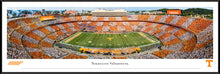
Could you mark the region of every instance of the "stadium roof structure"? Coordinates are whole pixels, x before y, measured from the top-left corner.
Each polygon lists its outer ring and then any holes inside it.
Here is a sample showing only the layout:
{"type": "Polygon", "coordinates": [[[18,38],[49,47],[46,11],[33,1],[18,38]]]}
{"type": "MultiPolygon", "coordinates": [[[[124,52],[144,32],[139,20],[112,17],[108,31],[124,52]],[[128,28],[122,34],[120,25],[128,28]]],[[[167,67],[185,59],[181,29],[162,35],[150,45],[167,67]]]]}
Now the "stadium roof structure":
{"type": "Polygon", "coordinates": [[[119,16],[126,16],[127,15],[127,11],[123,10],[114,10],[110,11],[106,10],[94,10],[96,11],[92,11],[92,15],[95,16],[101,17],[99,16],[103,17],[102,16],[108,17],[119,16]]]}
{"type": "Polygon", "coordinates": [[[114,10],[110,11],[106,10],[95,10],[91,12],[128,12],[124,10],[114,10]]]}

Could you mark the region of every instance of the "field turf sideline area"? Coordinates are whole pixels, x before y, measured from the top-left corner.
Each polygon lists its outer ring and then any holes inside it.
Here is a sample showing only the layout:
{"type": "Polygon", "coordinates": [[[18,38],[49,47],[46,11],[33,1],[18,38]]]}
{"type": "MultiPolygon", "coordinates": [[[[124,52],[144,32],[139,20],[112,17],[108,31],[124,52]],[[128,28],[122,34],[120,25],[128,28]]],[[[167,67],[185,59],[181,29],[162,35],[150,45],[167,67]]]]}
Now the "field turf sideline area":
{"type": "Polygon", "coordinates": [[[63,40],[58,43],[60,43],[77,47],[95,48],[118,48],[135,47],[143,47],[152,45],[160,43],[160,41],[156,38],[145,33],[139,32],[123,33],[107,34],[103,33],[94,33],[82,32],[78,32],[63,40]]]}

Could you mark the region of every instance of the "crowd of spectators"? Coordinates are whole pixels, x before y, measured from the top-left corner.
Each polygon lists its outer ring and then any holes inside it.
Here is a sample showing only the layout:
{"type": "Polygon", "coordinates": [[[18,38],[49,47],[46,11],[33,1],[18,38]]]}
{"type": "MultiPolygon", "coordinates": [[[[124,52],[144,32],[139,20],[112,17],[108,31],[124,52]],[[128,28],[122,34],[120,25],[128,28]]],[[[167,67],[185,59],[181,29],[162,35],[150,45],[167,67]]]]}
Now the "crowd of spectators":
{"type": "MultiPolygon", "coordinates": [[[[162,50],[156,51],[151,53],[127,55],[135,51],[131,51],[131,52],[126,49],[122,51],[128,56],[107,57],[103,57],[106,58],[118,59],[131,58],[137,59],[144,58],[166,58],[170,59],[175,58],[179,59],[186,58],[184,59],[201,58],[213,58],[213,49],[212,45],[213,39],[213,21],[199,18],[191,18],[179,16],[152,15],[128,15],[130,16],[118,17],[98,17],[88,16],[66,17],[56,17],[56,20],[40,21],[40,18],[25,18],[12,20],[8,21],[7,27],[8,41],[7,39],[8,45],[8,58],[47,58],[45,59],[57,58],[103,58],[96,55],[91,56],[82,56],[74,53],[70,53],[66,51],[61,51],[62,48],[53,48],[55,43],[66,38],[71,35],[78,31],[85,31],[97,33],[121,33],[141,31],[155,36],[163,43],[162,50]],[[126,20],[145,20],[150,22],[130,22],[126,20]],[[90,22],[84,22],[88,20],[93,20],[90,22]],[[70,22],[72,21],[80,21],[78,22],[70,22]],[[113,22],[115,21],[122,21],[120,22],[113,22]]],[[[63,45],[58,45],[61,47],[66,47],[63,45]]],[[[116,50],[113,54],[117,54],[116,50]]],[[[71,49],[77,49],[75,48],[68,48],[71,49]]]]}

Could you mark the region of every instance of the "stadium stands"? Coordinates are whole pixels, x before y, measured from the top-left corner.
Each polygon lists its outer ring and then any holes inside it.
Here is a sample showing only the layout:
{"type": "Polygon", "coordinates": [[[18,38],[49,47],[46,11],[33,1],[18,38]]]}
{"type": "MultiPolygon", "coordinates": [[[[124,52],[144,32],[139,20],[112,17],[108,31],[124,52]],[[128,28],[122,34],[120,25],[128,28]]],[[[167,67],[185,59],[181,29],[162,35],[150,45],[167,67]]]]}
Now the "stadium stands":
{"type": "MultiPolygon", "coordinates": [[[[122,17],[104,17],[82,16],[63,16],[56,17],[55,16],[56,20],[49,21],[40,21],[40,18],[24,18],[8,21],[7,27],[8,57],[10,59],[19,58],[23,58],[30,59],[28,58],[39,59],[50,59],[54,58],[73,59],[82,59],[91,58],[98,59],[102,58],[109,59],[109,58],[114,59],[121,59],[130,58],[139,59],[143,58],[150,59],[166,58],[171,59],[178,58],[176,59],[189,58],[212,58],[213,49],[212,45],[213,39],[213,21],[205,19],[197,18],[192,18],[180,16],[155,15],[129,15],[122,17]],[[86,28],[88,32],[105,33],[120,33],[141,31],[142,32],[147,33],[156,37],[161,41],[163,45],[161,48],[162,50],[157,51],[149,53],[142,52],[138,54],[136,48],[129,48],[117,50],[109,50],[101,49],[103,50],[91,49],[86,50],[84,49],[81,50],[92,52],[94,54],[86,54],[73,51],[68,51],[63,48],[55,47],[54,44],[59,41],[60,41],[77,32],[81,31],[86,28]],[[100,56],[92,55],[98,53],[110,53],[114,55],[119,55],[113,57],[104,55],[100,56]],[[17,54],[21,52],[21,54],[17,54]],[[133,54],[131,53],[136,52],[133,54]],[[121,54],[126,53],[123,55],[121,54]]],[[[143,48],[137,49],[139,50],[143,48]]]]}

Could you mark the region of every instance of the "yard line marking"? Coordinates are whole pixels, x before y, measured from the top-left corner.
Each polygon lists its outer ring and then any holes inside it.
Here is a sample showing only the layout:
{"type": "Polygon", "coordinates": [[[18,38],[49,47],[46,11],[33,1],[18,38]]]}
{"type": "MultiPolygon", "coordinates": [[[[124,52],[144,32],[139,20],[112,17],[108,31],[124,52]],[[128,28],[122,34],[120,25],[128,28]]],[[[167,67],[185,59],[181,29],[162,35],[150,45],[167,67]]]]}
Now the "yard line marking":
{"type": "Polygon", "coordinates": [[[64,42],[66,43],[70,41],[80,35],[82,32],[80,32],[78,33],[65,41],[64,42]]]}

